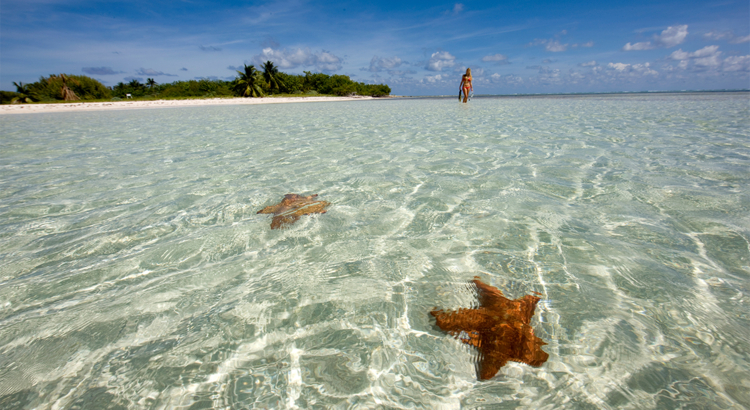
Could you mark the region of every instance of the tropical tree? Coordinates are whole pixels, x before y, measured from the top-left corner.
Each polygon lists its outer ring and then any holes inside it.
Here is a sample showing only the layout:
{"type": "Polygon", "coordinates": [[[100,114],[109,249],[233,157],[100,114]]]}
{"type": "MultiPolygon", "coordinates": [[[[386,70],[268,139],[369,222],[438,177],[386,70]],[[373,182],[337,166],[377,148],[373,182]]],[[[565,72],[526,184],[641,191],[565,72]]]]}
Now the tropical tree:
{"type": "Polygon", "coordinates": [[[270,90],[276,89],[277,91],[281,91],[282,87],[286,87],[280,78],[278,68],[274,66],[274,62],[268,61],[263,65],[263,77],[268,85],[270,90]]]}
{"type": "Polygon", "coordinates": [[[140,83],[137,79],[133,79],[127,84],[131,87],[135,89],[140,89],[144,87],[144,85],[140,83]]]}
{"type": "Polygon", "coordinates": [[[295,93],[302,93],[303,89],[303,77],[299,75],[291,75],[283,72],[279,72],[277,77],[281,82],[283,84],[282,88],[283,92],[294,94],[295,93]]]}
{"type": "Polygon", "coordinates": [[[149,89],[153,89],[154,86],[157,85],[157,84],[153,78],[148,78],[145,84],[149,86],[149,89]]]}
{"type": "Polygon", "coordinates": [[[30,104],[32,101],[28,94],[29,94],[29,85],[27,84],[13,82],[17,89],[16,91],[19,95],[15,97],[11,100],[11,103],[21,103],[25,102],[30,104]]]}
{"type": "MultiPolygon", "coordinates": [[[[67,82],[69,79],[66,75],[62,73],[58,75],[50,75],[47,81],[51,84],[59,79],[62,83],[61,90],[61,96],[64,101],[72,101],[81,99],[73,91],[68,85],[67,82]]],[[[74,83],[78,85],[80,83],[74,78],[70,78],[74,83]]]]}
{"type": "Polygon", "coordinates": [[[20,94],[26,94],[28,91],[28,84],[24,85],[23,82],[18,83],[14,82],[13,83],[15,87],[16,85],[17,90],[16,92],[20,94]]]}
{"type": "Polygon", "coordinates": [[[244,64],[244,72],[238,71],[239,76],[235,81],[235,90],[240,93],[241,96],[246,97],[260,97],[264,96],[261,86],[263,79],[260,72],[255,69],[254,65],[247,66],[249,65],[244,64]]]}

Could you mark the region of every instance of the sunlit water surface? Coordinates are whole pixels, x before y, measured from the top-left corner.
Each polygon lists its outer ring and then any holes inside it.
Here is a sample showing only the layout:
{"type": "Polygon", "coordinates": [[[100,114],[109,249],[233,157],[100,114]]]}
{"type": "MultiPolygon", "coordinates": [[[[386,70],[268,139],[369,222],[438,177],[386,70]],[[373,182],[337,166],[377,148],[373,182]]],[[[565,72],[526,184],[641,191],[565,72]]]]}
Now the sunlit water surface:
{"type": "Polygon", "coordinates": [[[452,99],[401,100],[161,109],[1,116],[0,156],[0,407],[5,409],[404,408],[583,408],[739,408],[750,405],[750,100],[747,93],[516,98],[478,98],[465,106],[452,99]],[[532,323],[551,358],[539,368],[511,362],[489,381],[476,381],[477,351],[437,329],[429,310],[473,306],[477,299],[467,282],[476,276],[514,298],[535,292],[543,294],[532,323]],[[270,230],[270,216],[255,213],[289,193],[314,194],[331,203],[328,213],[303,217],[288,230],[270,230]]]}

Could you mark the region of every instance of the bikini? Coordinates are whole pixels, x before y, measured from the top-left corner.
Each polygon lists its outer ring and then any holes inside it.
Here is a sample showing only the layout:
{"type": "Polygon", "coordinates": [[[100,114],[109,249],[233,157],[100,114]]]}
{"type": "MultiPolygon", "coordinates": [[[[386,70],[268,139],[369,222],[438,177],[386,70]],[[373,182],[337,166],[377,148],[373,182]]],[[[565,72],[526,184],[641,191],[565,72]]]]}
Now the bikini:
{"type": "Polygon", "coordinates": [[[472,78],[470,77],[464,77],[464,87],[463,85],[464,90],[468,91],[471,87],[472,78]]]}

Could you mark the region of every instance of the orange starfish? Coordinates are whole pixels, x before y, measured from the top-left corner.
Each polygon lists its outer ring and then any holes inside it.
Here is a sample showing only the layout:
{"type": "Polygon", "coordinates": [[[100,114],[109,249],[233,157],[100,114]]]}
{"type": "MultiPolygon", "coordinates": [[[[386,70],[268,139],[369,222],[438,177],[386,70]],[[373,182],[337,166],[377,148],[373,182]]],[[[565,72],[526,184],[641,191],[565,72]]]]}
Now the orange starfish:
{"type": "Polygon", "coordinates": [[[500,290],[481,282],[477,276],[472,282],[477,288],[479,307],[472,309],[461,308],[454,312],[447,312],[436,309],[430,312],[436,318],[436,322],[440,329],[458,338],[464,343],[477,347],[480,353],[477,369],[478,377],[482,380],[490,379],[509,361],[521,362],[533,366],[541,366],[550,356],[540,348],[547,343],[534,335],[530,321],[540,297],[527,295],[520,299],[510,300],[504,297],[500,290]]]}
{"type": "Polygon", "coordinates": [[[317,194],[306,196],[301,196],[297,194],[286,194],[281,202],[274,205],[268,206],[256,213],[261,214],[274,214],[271,225],[271,229],[285,228],[298,220],[300,216],[315,213],[326,213],[325,208],[331,204],[325,201],[315,201],[314,198],[318,196],[317,194]]]}

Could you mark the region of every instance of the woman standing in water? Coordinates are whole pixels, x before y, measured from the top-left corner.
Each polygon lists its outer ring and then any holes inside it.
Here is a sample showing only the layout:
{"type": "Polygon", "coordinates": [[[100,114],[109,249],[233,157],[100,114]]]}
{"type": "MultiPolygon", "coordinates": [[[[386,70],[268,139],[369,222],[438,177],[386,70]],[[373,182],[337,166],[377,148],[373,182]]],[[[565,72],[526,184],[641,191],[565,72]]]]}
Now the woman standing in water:
{"type": "Polygon", "coordinates": [[[460,87],[463,91],[464,98],[463,99],[463,103],[466,103],[468,99],[469,91],[473,91],[471,69],[467,67],[466,73],[462,77],[460,87]]]}

